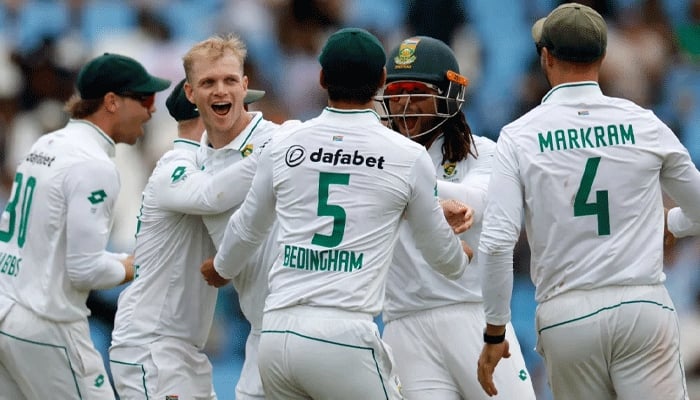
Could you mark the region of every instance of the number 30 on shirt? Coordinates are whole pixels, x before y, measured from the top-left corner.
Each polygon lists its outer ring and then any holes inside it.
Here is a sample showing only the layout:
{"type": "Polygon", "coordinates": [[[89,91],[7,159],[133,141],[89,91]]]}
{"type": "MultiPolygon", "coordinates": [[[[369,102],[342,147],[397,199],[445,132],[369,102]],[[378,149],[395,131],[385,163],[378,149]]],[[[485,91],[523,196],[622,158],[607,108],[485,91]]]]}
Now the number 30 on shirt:
{"type": "Polygon", "coordinates": [[[11,200],[7,205],[2,216],[3,227],[7,230],[0,230],[0,241],[5,242],[10,242],[14,236],[16,224],[18,223],[17,236],[17,246],[22,249],[26,239],[26,230],[34,192],[36,184],[36,179],[32,176],[28,176],[25,182],[23,174],[18,172],[15,176],[11,200]],[[21,206],[20,203],[20,194],[22,194],[21,199],[21,206]]]}

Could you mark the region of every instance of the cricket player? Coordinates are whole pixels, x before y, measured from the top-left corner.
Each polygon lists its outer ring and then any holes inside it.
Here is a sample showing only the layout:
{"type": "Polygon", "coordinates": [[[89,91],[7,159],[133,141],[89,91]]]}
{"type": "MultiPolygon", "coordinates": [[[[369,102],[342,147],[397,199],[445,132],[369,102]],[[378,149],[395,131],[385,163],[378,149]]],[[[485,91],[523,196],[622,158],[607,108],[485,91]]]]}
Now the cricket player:
{"type": "MultiPolygon", "coordinates": [[[[194,105],[184,96],[184,78],[172,91],[166,102],[169,113],[178,123],[178,136],[171,150],[162,156],[155,168],[144,190],[136,235],[135,262],[136,276],[134,282],[120,294],[110,350],[110,366],[118,394],[125,399],[165,398],[196,399],[216,399],[212,383],[212,366],[203,350],[212,325],[218,290],[205,284],[199,276],[200,261],[215,254],[215,248],[201,216],[220,213],[241,203],[246,191],[229,190],[230,177],[234,176],[244,185],[250,186],[255,169],[255,162],[250,161],[233,164],[216,175],[210,175],[198,166],[196,157],[204,127],[202,120],[194,105]]],[[[245,104],[259,99],[258,93],[244,98],[245,104]]]]}
{"type": "Polygon", "coordinates": [[[78,95],[72,97],[66,105],[71,118],[66,127],[40,137],[17,169],[11,197],[0,222],[0,400],[43,399],[115,399],[100,353],[95,349],[90,336],[86,301],[91,290],[109,288],[131,280],[135,274],[131,256],[106,252],[112,220],[112,213],[120,188],[119,174],[113,161],[116,143],[134,144],[144,132],[143,127],[155,111],[155,93],[166,89],[171,81],[152,76],[134,59],[116,54],[106,53],[84,64],[77,77],[78,95]]]}
{"type": "MultiPolygon", "coordinates": [[[[481,269],[469,267],[459,279],[449,280],[431,268],[419,250],[411,228],[405,221],[400,224],[398,239],[387,278],[385,303],[382,315],[385,323],[383,338],[392,348],[405,397],[412,399],[487,399],[477,380],[476,362],[482,347],[482,330],[485,323],[481,290],[481,269]]],[[[389,53],[387,64],[387,82],[377,99],[381,101],[393,129],[427,148],[437,177],[438,197],[457,199],[474,208],[474,225],[460,236],[471,248],[478,246],[482,219],[496,144],[490,139],[473,135],[462,111],[467,85],[467,78],[459,74],[459,66],[452,50],[440,40],[424,36],[406,38],[389,53]]],[[[511,356],[497,372],[495,378],[501,388],[499,399],[535,400],[535,393],[514,331],[508,323],[508,338],[513,347],[511,356]]]]}
{"type": "Polygon", "coordinates": [[[605,21],[594,9],[575,3],[565,3],[535,23],[531,31],[539,53],[541,68],[552,87],[538,107],[501,129],[479,247],[479,265],[484,268],[483,287],[486,318],[485,343],[479,361],[479,380],[488,395],[500,392],[492,377],[498,361],[510,353],[504,330],[510,318],[513,247],[520,233],[522,213],[532,255],[531,278],[536,287],[538,352],[543,356],[554,398],[570,400],[587,399],[689,399],[679,347],[678,317],[664,284],[663,261],[664,216],[662,188],[692,222],[700,222],[700,175],[676,135],[651,112],[623,99],[605,96],[598,85],[599,71],[606,51],[607,30],[605,21]]]}
{"type": "Polygon", "coordinates": [[[330,36],[319,57],[321,86],[328,90],[329,104],[318,117],[295,126],[279,129],[262,152],[252,189],[240,209],[232,216],[214,261],[202,264],[202,272],[209,283],[216,285],[239,274],[241,261],[249,257],[265,237],[276,216],[278,221],[280,254],[271,270],[259,351],[259,367],[266,395],[275,399],[400,399],[399,382],[395,374],[390,350],[381,339],[372,318],[381,311],[386,277],[400,221],[404,216],[415,230],[417,242],[432,267],[451,279],[460,277],[469,262],[463,247],[446,222],[436,196],[434,169],[425,149],[383,126],[373,108],[372,97],[383,84],[386,76],[384,48],[378,39],[363,29],[345,28],[330,36]]]}
{"type": "MultiPolygon", "coordinates": [[[[213,37],[194,45],[183,58],[187,79],[184,88],[188,99],[196,105],[206,129],[197,152],[198,166],[206,173],[213,174],[234,163],[244,161],[252,155],[255,169],[257,153],[270,138],[279,125],[265,119],[261,112],[245,110],[244,100],[249,78],[243,73],[247,49],[239,37],[233,36],[213,37]]],[[[241,310],[252,327],[246,341],[245,360],[236,390],[236,400],[259,400],[265,398],[257,364],[257,350],[262,322],[263,308],[268,291],[267,274],[279,251],[274,238],[275,229],[273,225],[269,240],[261,246],[258,252],[245,263],[241,263],[242,271],[232,282],[238,294],[241,310]]],[[[216,248],[220,244],[230,216],[239,207],[239,203],[223,213],[203,216],[203,220],[216,248]]],[[[235,177],[226,183],[226,190],[237,191],[244,197],[250,187],[250,181],[235,177]]],[[[293,124],[297,122],[291,121],[285,124],[293,124]]],[[[201,265],[203,258],[196,264],[201,265]]]]}

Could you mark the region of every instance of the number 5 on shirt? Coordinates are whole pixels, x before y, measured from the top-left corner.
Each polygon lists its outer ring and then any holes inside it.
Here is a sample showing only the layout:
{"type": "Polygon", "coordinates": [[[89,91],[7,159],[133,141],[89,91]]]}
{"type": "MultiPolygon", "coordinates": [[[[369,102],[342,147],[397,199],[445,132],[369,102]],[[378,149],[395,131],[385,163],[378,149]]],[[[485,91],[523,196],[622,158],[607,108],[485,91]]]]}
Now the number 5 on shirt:
{"type": "Polygon", "coordinates": [[[319,176],[319,186],[317,216],[330,216],[334,218],[333,225],[333,230],[330,236],[317,233],[315,233],[312,239],[312,244],[331,248],[341,244],[344,235],[346,220],[346,212],[341,206],[328,204],[329,190],[330,185],[334,184],[339,185],[349,185],[350,175],[345,173],[337,173],[321,172],[319,176]]]}

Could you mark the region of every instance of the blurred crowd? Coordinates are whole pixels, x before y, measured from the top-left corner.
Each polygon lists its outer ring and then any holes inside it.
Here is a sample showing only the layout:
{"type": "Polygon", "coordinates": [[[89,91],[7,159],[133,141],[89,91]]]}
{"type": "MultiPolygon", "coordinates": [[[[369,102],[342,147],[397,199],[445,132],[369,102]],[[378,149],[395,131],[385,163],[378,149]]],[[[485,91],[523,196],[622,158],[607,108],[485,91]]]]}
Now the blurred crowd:
{"type": "MultiPolygon", "coordinates": [[[[15,166],[38,136],[65,125],[64,102],[72,95],[77,71],[87,59],[107,51],[128,55],[142,62],[151,73],[178,82],[184,75],[181,57],[191,45],[213,34],[233,32],[241,36],[249,47],[246,68],[251,88],[266,90],[266,96],[250,108],[262,111],[267,119],[279,122],[292,118],[301,120],[315,116],[327,102],[318,83],[319,66],[316,57],[328,34],[343,26],[358,26],[369,30],[381,39],[388,51],[408,35],[421,34],[440,38],[456,51],[462,73],[470,79],[467,105],[463,108],[474,133],[496,139],[502,126],[536,105],[549,88],[542,74],[530,33],[531,23],[561,3],[554,0],[90,0],[2,0],[0,4],[0,206],[9,198],[15,166]]],[[[700,0],[578,0],[600,12],[608,22],[608,47],[600,81],[605,94],[627,98],[652,110],[675,131],[690,152],[696,165],[700,165],[700,0]]],[[[164,108],[167,91],[157,97],[158,111],[148,124],[146,137],[136,146],[117,146],[116,160],[121,173],[122,185],[111,244],[112,251],[131,251],[141,191],[157,159],[171,146],[177,127],[164,108]]],[[[688,376],[700,379],[700,282],[700,240],[684,238],[667,257],[668,285],[682,319],[684,340],[688,376]]],[[[221,310],[212,336],[210,352],[223,358],[242,355],[246,325],[238,310],[232,288],[222,291],[221,310]]],[[[526,358],[536,369],[538,358],[530,349],[534,347],[533,300],[527,279],[528,260],[527,246],[522,244],[516,258],[521,292],[516,294],[514,322],[521,336],[526,358]]],[[[91,298],[94,320],[105,337],[102,344],[107,346],[118,290],[99,293],[91,298]]]]}

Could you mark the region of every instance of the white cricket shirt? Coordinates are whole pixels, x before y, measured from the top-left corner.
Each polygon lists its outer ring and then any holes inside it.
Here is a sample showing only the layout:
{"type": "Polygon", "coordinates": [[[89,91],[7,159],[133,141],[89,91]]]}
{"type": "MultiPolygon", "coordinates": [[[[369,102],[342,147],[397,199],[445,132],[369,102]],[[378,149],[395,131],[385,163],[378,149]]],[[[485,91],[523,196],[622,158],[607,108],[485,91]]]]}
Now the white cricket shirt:
{"type": "Polygon", "coordinates": [[[662,240],[664,226],[662,187],[693,220],[700,221],[700,177],[687,152],[670,129],[652,113],[627,100],[604,96],[596,82],[577,82],[555,86],[543,99],[541,105],[504,127],[500,133],[479,249],[484,275],[484,294],[487,322],[501,325],[510,319],[509,301],[512,288],[512,252],[519,235],[523,211],[531,253],[531,278],[536,287],[536,301],[542,302],[572,289],[590,289],[613,285],[635,285],[656,284],[664,281],[662,240]]]}
{"type": "Polygon", "coordinates": [[[119,175],[111,158],[114,154],[116,143],[97,126],[85,120],[72,120],[64,128],[42,136],[33,146],[17,169],[10,199],[0,221],[0,304],[14,301],[47,319],[60,322],[70,322],[84,319],[91,313],[85,304],[90,290],[114,287],[125,278],[124,268],[119,260],[122,256],[105,251],[112,223],[112,212],[120,187],[119,175]]]}
{"type": "MultiPolygon", "coordinates": [[[[470,302],[481,302],[481,276],[476,257],[471,260],[471,265],[458,280],[449,280],[431,268],[420,252],[413,238],[413,233],[405,220],[399,226],[399,238],[393,255],[392,264],[387,277],[385,302],[382,317],[387,322],[420,311],[457,303],[470,302]]],[[[478,159],[471,156],[457,162],[442,162],[442,148],[445,137],[439,136],[428,149],[438,181],[438,197],[444,199],[457,199],[472,207],[474,211],[474,225],[459,236],[475,251],[478,245],[485,202],[496,144],[488,138],[475,136],[473,145],[478,153],[478,159]]]]}
{"type": "MultiPolygon", "coordinates": [[[[196,151],[201,145],[197,142],[177,138],[172,150],[163,155],[157,164],[144,189],[136,236],[135,259],[136,276],[133,282],[120,294],[114,329],[112,333],[112,346],[145,344],[161,337],[175,337],[189,342],[201,349],[207,340],[212,323],[218,290],[208,285],[201,277],[200,268],[202,261],[215,255],[215,248],[200,215],[219,213],[242,201],[244,196],[237,191],[229,190],[223,175],[212,176],[199,168],[196,161],[196,151]]],[[[248,163],[238,163],[226,169],[229,174],[245,174],[250,183],[254,169],[244,168],[248,163]]]]}
{"type": "MultiPolygon", "coordinates": [[[[245,264],[241,264],[242,272],[233,279],[233,284],[238,294],[241,310],[250,323],[252,331],[259,331],[262,324],[263,309],[268,290],[267,276],[270,268],[278,254],[278,248],[274,239],[275,226],[271,230],[270,240],[264,242],[254,256],[249,259],[245,264]]],[[[238,163],[245,158],[257,159],[257,155],[250,157],[253,153],[258,151],[271,137],[274,131],[278,129],[279,125],[263,118],[262,112],[250,112],[253,117],[251,121],[243,131],[230,143],[219,149],[210,147],[206,132],[203,135],[200,149],[197,156],[201,168],[206,172],[215,173],[234,163],[238,163]]],[[[220,244],[230,217],[240,205],[242,201],[221,214],[203,216],[203,220],[216,246],[220,244]]],[[[246,174],[239,178],[234,175],[226,185],[226,190],[237,191],[244,197],[250,188],[252,175],[246,174]]]]}
{"type": "Polygon", "coordinates": [[[425,148],[381,125],[378,114],[370,110],[341,110],[328,107],[318,117],[287,129],[281,128],[262,152],[252,189],[241,207],[232,217],[214,262],[216,270],[224,277],[235,277],[240,269],[239,262],[246,259],[264,238],[276,214],[279,227],[280,254],[269,274],[270,293],[265,306],[266,311],[297,305],[331,307],[374,314],[381,312],[384,295],[384,284],[402,216],[415,228],[416,241],[433,267],[452,279],[460,277],[468,262],[459,242],[447,224],[437,200],[434,168],[425,148]]]}

